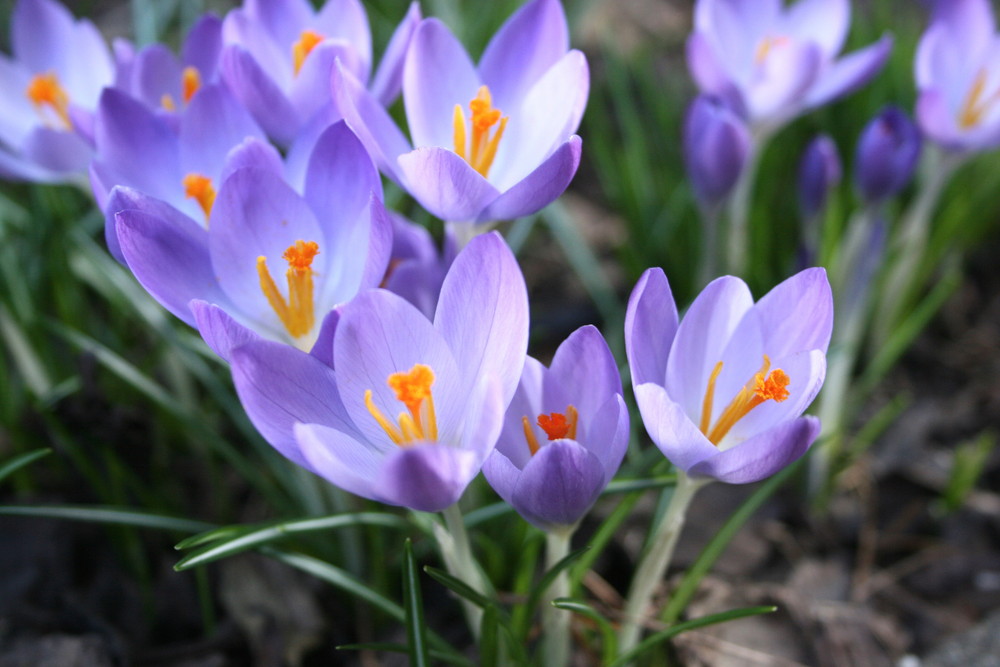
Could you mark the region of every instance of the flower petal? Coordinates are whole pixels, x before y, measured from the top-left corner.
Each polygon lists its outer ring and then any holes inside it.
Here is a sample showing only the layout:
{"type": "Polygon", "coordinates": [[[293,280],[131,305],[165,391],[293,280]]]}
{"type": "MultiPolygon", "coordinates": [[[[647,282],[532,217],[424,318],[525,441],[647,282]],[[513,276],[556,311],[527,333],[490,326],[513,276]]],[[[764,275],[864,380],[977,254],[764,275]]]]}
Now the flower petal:
{"type": "Polygon", "coordinates": [[[333,350],[333,342],[340,314],[338,309],[333,309],[324,318],[318,335],[315,343],[310,351],[310,354],[332,368],[334,367],[333,350]]]}
{"type": "Polygon", "coordinates": [[[331,483],[353,494],[375,500],[381,499],[376,482],[385,457],[385,452],[373,448],[370,444],[337,430],[318,424],[295,423],[293,428],[296,442],[302,455],[309,463],[308,467],[331,483]]]}
{"type": "Polygon", "coordinates": [[[358,0],[327,0],[316,15],[315,25],[317,29],[325,38],[344,41],[354,53],[353,59],[357,62],[351,69],[360,81],[367,81],[371,70],[372,54],[372,43],[368,19],[363,4],[358,0]]]}
{"type": "Polygon", "coordinates": [[[405,16],[393,33],[386,47],[369,88],[372,95],[383,107],[390,107],[400,93],[402,86],[403,70],[405,59],[412,37],[422,18],[419,3],[415,0],[411,4],[405,16]]]}
{"type": "Polygon", "coordinates": [[[892,48],[893,42],[891,35],[885,35],[876,43],[847,55],[837,61],[826,71],[822,73],[814,85],[809,89],[805,102],[806,107],[817,107],[853,91],[864,85],[884,67],[892,48]]]}
{"type": "Polygon", "coordinates": [[[849,29],[851,10],[849,0],[799,0],[788,8],[783,21],[788,34],[797,39],[814,42],[820,46],[827,58],[833,59],[841,49],[849,29]]]}
{"type": "MultiPolygon", "coordinates": [[[[478,219],[488,205],[495,201],[500,193],[464,160],[452,151],[441,148],[420,148],[398,157],[398,167],[406,188],[410,193],[428,212],[443,220],[463,222],[478,219]]],[[[520,197],[525,200],[535,193],[522,192],[520,197]]],[[[521,207],[522,203],[519,198],[513,208],[521,207]]]]}
{"type": "Polygon", "coordinates": [[[525,519],[544,530],[556,526],[570,526],[576,524],[590,508],[606,484],[605,472],[601,463],[595,456],[575,440],[554,440],[539,449],[523,470],[513,493],[512,505],[525,519]]]}
{"type": "Polygon", "coordinates": [[[231,150],[249,138],[265,139],[264,134],[245,108],[222,85],[210,85],[202,88],[195,94],[181,119],[179,134],[179,140],[182,171],[186,174],[194,172],[213,178],[219,178],[228,155],[231,150]]]}
{"type": "Polygon", "coordinates": [[[386,458],[376,482],[381,501],[426,512],[437,512],[457,502],[468,485],[480,470],[482,461],[475,453],[441,445],[421,444],[391,452],[386,458]]]}
{"type": "Polygon", "coordinates": [[[196,67],[203,81],[210,81],[214,79],[217,72],[222,49],[222,21],[216,16],[212,14],[205,14],[198,19],[188,32],[181,50],[181,60],[185,65],[196,67]]]}
{"type": "Polygon", "coordinates": [[[257,333],[241,324],[222,308],[203,300],[193,299],[189,305],[197,328],[208,346],[225,361],[229,361],[232,349],[261,338],[257,333]]]}
{"type": "Polygon", "coordinates": [[[664,388],[651,383],[635,386],[635,397],[646,429],[654,443],[675,467],[686,471],[699,462],[717,454],[719,452],[698,429],[696,425],[689,419],[681,405],[671,400],[664,388]]]}
{"type": "Polygon", "coordinates": [[[51,0],[21,0],[15,4],[11,17],[11,47],[15,58],[26,65],[33,72],[39,73],[49,71],[63,72],[68,59],[75,57],[64,48],[71,41],[74,28],[74,19],[68,10],[60,4],[51,0]]]}
{"type": "Polygon", "coordinates": [[[774,357],[787,356],[800,351],[817,349],[826,352],[832,332],[833,322],[833,298],[825,268],[811,268],[798,273],[776,286],[755,304],[754,309],[759,315],[764,339],[767,343],[768,354],[774,357]]]}
{"type": "Polygon", "coordinates": [[[803,455],[818,435],[820,430],[820,421],[814,417],[804,417],[792,421],[782,423],[731,449],[723,451],[694,465],[688,472],[693,477],[711,477],[727,483],[742,484],[755,482],[770,476],[791,464],[803,455]]]}
{"type": "Polygon", "coordinates": [[[549,376],[561,385],[568,394],[578,412],[584,420],[589,421],[613,395],[622,393],[621,377],[615,360],[605,340],[597,328],[589,324],[576,330],[559,345],[550,367],[549,376]]]}
{"type": "Polygon", "coordinates": [[[494,490],[506,503],[511,504],[514,491],[521,474],[521,470],[511,462],[509,458],[498,448],[485,461],[482,468],[483,475],[494,490]]]}
{"type": "Polygon", "coordinates": [[[629,299],[625,321],[625,342],[633,387],[649,382],[664,385],[666,381],[667,358],[678,327],[678,317],[677,308],[667,279],[663,270],[657,267],[646,270],[637,282],[629,299]]]}
{"type": "Polygon", "coordinates": [[[28,136],[22,147],[22,154],[28,160],[43,168],[59,174],[69,175],[73,174],[84,175],[93,156],[93,148],[80,136],[76,134],[44,127],[37,127],[28,136]]]}
{"type": "Polygon", "coordinates": [[[590,417],[585,439],[579,438],[580,443],[596,456],[603,466],[606,480],[610,481],[617,471],[628,449],[630,434],[630,418],[628,409],[621,394],[617,394],[609,399],[590,417]]]}
{"type": "Polygon", "coordinates": [[[221,69],[223,78],[230,89],[252,114],[266,133],[276,141],[282,144],[290,144],[299,126],[300,120],[295,109],[277,84],[264,72],[250,53],[240,45],[230,45],[224,49],[221,69]]]}
{"type": "Polygon", "coordinates": [[[330,239],[342,243],[338,235],[340,229],[348,226],[365,212],[373,192],[381,199],[382,187],[378,173],[362,143],[343,120],[327,128],[317,140],[308,164],[304,190],[304,196],[331,234],[330,239]]]}

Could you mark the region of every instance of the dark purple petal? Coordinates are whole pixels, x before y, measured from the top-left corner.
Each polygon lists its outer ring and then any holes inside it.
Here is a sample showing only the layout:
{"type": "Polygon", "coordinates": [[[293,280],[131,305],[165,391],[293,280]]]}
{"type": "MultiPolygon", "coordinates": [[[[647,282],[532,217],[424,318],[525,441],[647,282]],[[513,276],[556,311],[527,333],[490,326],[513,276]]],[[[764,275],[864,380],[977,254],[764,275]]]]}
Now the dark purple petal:
{"type": "Polygon", "coordinates": [[[239,45],[230,45],[223,50],[222,63],[222,76],[233,93],[246,107],[269,136],[281,144],[289,144],[293,140],[300,121],[296,111],[280,88],[261,68],[250,53],[239,45]]]}
{"type": "Polygon", "coordinates": [[[727,483],[742,484],[756,482],[772,475],[799,459],[806,451],[819,434],[821,424],[817,418],[808,416],[782,423],[767,431],[728,450],[723,451],[694,465],[688,472],[692,477],[711,477],[727,483]]]}
{"type": "Polygon", "coordinates": [[[190,302],[189,307],[193,314],[195,325],[208,346],[225,361],[229,362],[231,351],[235,348],[253,341],[260,340],[260,336],[255,332],[239,323],[228,313],[219,306],[196,298],[190,302]]]}
{"type": "Polygon", "coordinates": [[[854,170],[856,187],[866,202],[877,203],[898,194],[912,179],[922,147],[922,138],[919,130],[902,109],[891,105],[882,110],[864,129],[857,145],[854,170]]]}
{"type": "Polygon", "coordinates": [[[615,360],[606,342],[597,328],[590,324],[576,330],[559,345],[550,367],[550,377],[561,385],[572,401],[583,421],[589,421],[606,402],[616,394],[622,394],[621,377],[615,360]]]}
{"type": "Polygon", "coordinates": [[[203,81],[207,82],[215,80],[223,46],[222,41],[222,22],[217,16],[210,14],[205,14],[190,28],[184,42],[181,52],[181,60],[185,65],[196,67],[203,81]]]}
{"type": "Polygon", "coordinates": [[[543,445],[523,469],[513,493],[512,505],[526,520],[543,529],[559,526],[571,526],[577,523],[590,508],[608,481],[601,463],[594,455],[574,440],[556,440],[543,445]]]}
{"type": "Polygon", "coordinates": [[[582,148],[582,143],[579,137],[574,135],[521,181],[499,196],[478,215],[478,222],[510,220],[537,212],[560,196],[572,180],[578,167],[582,148]]]}
{"type": "Polygon", "coordinates": [[[565,15],[561,3],[557,0],[533,0],[522,7],[509,18],[492,38],[483,53],[478,67],[481,80],[488,85],[493,96],[495,106],[502,109],[515,105],[533,84],[569,50],[569,32],[565,15]]]}
{"type": "Polygon", "coordinates": [[[513,493],[521,474],[521,470],[511,462],[509,458],[501,452],[498,447],[485,461],[482,468],[483,475],[494,490],[506,503],[512,504],[513,493]]]}
{"type": "Polygon", "coordinates": [[[637,282],[630,296],[625,319],[625,342],[633,386],[651,382],[663,386],[666,380],[667,359],[678,325],[677,308],[667,279],[662,269],[652,268],[646,270],[637,282]]]}
{"type": "Polygon", "coordinates": [[[367,209],[372,193],[381,199],[382,187],[378,173],[370,157],[361,142],[343,120],[326,129],[317,141],[308,164],[304,190],[305,197],[330,235],[331,242],[344,243],[342,236],[367,209]]]}
{"type": "Polygon", "coordinates": [[[635,386],[634,392],[644,426],[654,443],[675,467],[686,471],[699,462],[715,455],[718,451],[690,419],[681,405],[671,400],[663,387],[650,383],[635,386]]]}
{"type": "MultiPolygon", "coordinates": [[[[442,148],[420,148],[398,157],[398,166],[407,190],[430,213],[443,220],[462,222],[475,220],[482,215],[487,206],[496,200],[500,193],[462,158],[450,150],[442,148]]],[[[528,192],[521,189],[521,196],[534,202],[534,192],[528,192]]],[[[519,200],[510,208],[518,208],[522,204],[519,200]]]]}
{"type": "Polygon", "coordinates": [[[822,134],[810,142],[803,154],[798,171],[798,185],[800,210],[804,218],[808,220],[814,218],[824,210],[829,191],[840,183],[842,175],[842,167],[836,145],[829,135],[822,134]]]}
{"type": "Polygon", "coordinates": [[[334,337],[339,319],[339,310],[335,309],[329,312],[324,318],[322,323],[315,343],[310,351],[310,354],[332,368],[334,368],[333,347],[334,337]]]}
{"type": "Polygon", "coordinates": [[[456,258],[444,281],[433,324],[446,340],[466,378],[496,377],[500,380],[504,405],[510,402],[518,383],[526,354],[529,317],[526,286],[516,259],[500,235],[493,232],[474,238],[456,258]]]}
{"type": "Polygon", "coordinates": [[[182,65],[172,51],[162,44],[153,44],[139,51],[134,57],[131,87],[131,92],[152,109],[159,109],[165,96],[169,95],[175,104],[181,104],[182,65]]]}
{"type": "Polygon", "coordinates": [[[384,106],[389,108],[401,92],[404,62],[412,37],[422,18],[419,3],[415,0],[411,4],[404,18],[395,30],[386,47],[383,55],[369,88],[372,96],[384,106]]]}
{"type": "Polygon", "coordinates": [[[726,198],[737,182],[751,150],[751,136],[746,124],[732,111],[718,100],[703,95],[696,98],[689,107],[685,123],[683,141],[685,164],[692,186],[699,201],[705,204],[714,204],[726,198]]]}
{"type": "Polygon", "coordinates": [[[472,452],[441,445],[421,444],[397,450],[387,455],[375,485],[381,500],[385,502],[427,512],[437,512],[457,502],[468,485],[480,470],[482,459],[472,452]]]}

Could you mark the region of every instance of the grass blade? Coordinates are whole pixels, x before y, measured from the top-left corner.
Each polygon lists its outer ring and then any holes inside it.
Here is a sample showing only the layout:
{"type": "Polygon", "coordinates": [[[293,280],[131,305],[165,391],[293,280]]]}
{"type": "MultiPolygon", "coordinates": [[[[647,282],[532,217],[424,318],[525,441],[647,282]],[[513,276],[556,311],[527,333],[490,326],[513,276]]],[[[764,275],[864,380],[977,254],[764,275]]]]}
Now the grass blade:
{"type": "Polygon", "coordinates": [[[410,659],[410,664],[416,667],[424,667],[430,664],[430,660],[427,649],[426,627],[424,617],[418,569],[413,554],[411,539],[407,539],[404,544],[403,589],[408,643],[408,651],[410,659]]]}
{"type": "Polygon", "coordinates": [[[611,623],[601,614],[596,610],[582,601],[568,598],[560,598],[552,601],[552,605],[558,608],[573,612],[590,619],[594,621],[597,625],[602,637],[602,664],[608,664],[613,661],[617,650],[617,638],[615,630],[611,623]]]}
{"type": "Polygon", "coordinates": [[[462,581],[442,570],[429,566],[425,566],[424,571],[431,577],[459,596],[484,609],[490,606],[495,606],[494,601],[479,593],[462,581]]]}
{"type": "Polygon", "coordinates": [[[160,515],[108,506],[84,506],[70,505],[26,506],[0,505],[0,515],[58,519],[124,525],[162,530],[173,530],[186,532],[203,531],[214,526],[207,523],[195,520],[160,515]]]}
{"type": "Polygon", "coordinates": [[[0,482],[13,473],[22,468],[39,459],[52,453],[52,449],[47,448],[31,451],[15,457],[0,467],[0,482]]]}

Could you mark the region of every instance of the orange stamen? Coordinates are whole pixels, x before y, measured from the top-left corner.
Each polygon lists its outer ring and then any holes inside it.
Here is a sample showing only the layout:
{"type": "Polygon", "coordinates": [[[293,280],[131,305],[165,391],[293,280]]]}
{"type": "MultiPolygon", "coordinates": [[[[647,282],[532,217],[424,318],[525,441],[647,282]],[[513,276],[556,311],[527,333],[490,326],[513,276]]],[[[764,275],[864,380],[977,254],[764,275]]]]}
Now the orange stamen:
{"type": "Polygon", "coordinates": [[[781,36],[777,37],[765,37],[758,45],[755,51],[754,61],[756,65],[761,65],[766,60],[773,48],[787,45],[790,41],[788,37],[781,36]]]}
{"type": "Polygon", "coordinates": [[[324,40],[324,37],[317,32],[307,29],[302,32],[298,41],[293,44],[292,50],[294,65],[294,74],[298,74],[306,59],[313,49],[324,40]]]}
{"type": "Polygon", "coordinates": [[[492,100],[488,87],[484,85],[480,87],[475,98],[469,102],[471,116],[468,122],[471,128],[471,136],[467,135],[465,115],[460,105],[456,105],[453,114],[453,139],[455,152],[486,178],[496,156],[497,150],[507,124],[508,117],[502,117],[502,112],[492,107],[492,100]],[[498,125],[495,132],[490,136],[490,130],[498,125]]]}
{"type": "Polygon", "coordinates": [[[993,95],[985,96],[988,79],[988,72],[982,68],[978,73],[959,111],[958,118],[959,127],[965,130],[972,128],[980,124],[985,116],[1000,98],[1000,90],[993,91],[993,95]]]}
{"type": "Polygon", "coordinates": [[[394,443],[401,446],[407,446],[419,441],[436,441],[438,437],[436,417],[431,389],[435,377],[431,367],[421,364],[415,364],[409,371],[389,374],[387,385],[396,393],[396,398],[406,406],[408,412],[400,413],[397,419],[398,426],[391,423],[373,403],[371,390],[366,390],[365,398],[366,406],[372,415],[394,443]]]}
{"type": "Polygon", "coordinates": [[[711,418],[711,410],[716,380],[722,368],[722,361],[716,365],[709,379],[704,402],[700,429],[713,444],[718,445],[737,422],[758,406],[769,400],[781,402],[787,399],[790,394],[786,388],[790,383],[790,377],[780,368],[770,371],[770,358],[765,354],[763,363],[760,369],[737,394],[722,413],[712,428],[707,428],[711,418]]]}
{"type": "Polygon", "coordinates": [[[281,322],[293,338],[298,338],[310,332],[315,324],[315,317],[313,296],[314,292],[314,272],[311,267],[313,259],[319,252],[318,243],[299,240],[284,252],[283,257],[289,265],[286,275],[289,296],[287,301],[278,289],[266,265],[266,256],[257,257],[257,269],[262,291],[281,322]]]}
{"type": "Polygon", "coordinates": [[[527,416],[523,416],[522,421],[523,431],[527,442],[530,454],[533,456],[539,451],[540,447],[533,429],[527,416]]]}
{"type": "Polygon", "coordinates": [[[202,83],[199,71],[194,66],[188,66],[183,70],[182,77],[182,97],[185,104],[189,103],[195,94],[201,87],[202,83]]]}
{"type": "MultiPolygon", "coordinates": [[[[542,414],[538,415],[536,423],[546,434],[549,441],[566,438],[575,439],[577,434],[578,412],[574,406],[568,405],[565,414],[559,413],[542,414]]],[[[527,417],[523,417],[522,422],[526,439],[532,455],[538,452],[539,444],[527,417]]]]}
{"type": "Polygon", "coordinates": [[[68,113],[70,101],[67,93],[60,83],[57,75],[53,72],[43,73],[32,78],[26,90],[25,94],[35,107],[37,111],[45,117],[44,112],[45,107],[50,108],[56,115],[64,127],[69,130],[72,126],[68,113]]]}
{"type": "Polygon", "coordinates": [[[185,190],[185,197],[195,199],[203,211],[206,221],[208,220],[216,197],[216,192],[210,178],[201,174],[192,172],[186,175],[182,180],[185,190]]]}

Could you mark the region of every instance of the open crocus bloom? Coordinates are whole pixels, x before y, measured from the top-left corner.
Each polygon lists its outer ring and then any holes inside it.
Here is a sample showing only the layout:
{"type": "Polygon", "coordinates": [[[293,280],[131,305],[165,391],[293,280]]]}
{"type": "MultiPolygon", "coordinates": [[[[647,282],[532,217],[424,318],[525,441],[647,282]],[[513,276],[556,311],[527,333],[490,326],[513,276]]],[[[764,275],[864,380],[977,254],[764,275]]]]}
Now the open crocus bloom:
{"type": "Polygon", "coordinates": [[[990,4],[986,0],[948,0],[935,3],[931,22],[919,44],[915,64],[919,96],[916,108],[917,120],[926,136],[946,148],[956,151],[970,151],[992,149],[1000,144],[1000,45],[990,4]]]}
{"type": "Polygon", "coordinates": [[[528,521],[544,530],[574,526],[588,510],[618,469],[627,448],[629,435],[628,411],[623,400],[620,376],[614,359],[606,343],[596,328],[585,325],[560,345],[549,368],[528,356],[516,394],[508,410],[497,447],[484,466],[483,472],[492,487],[528,521]]]}
{"type": "Polygon", "coordinates": [[[636,399],[649,436],[671,462],[692,477],[713,478],[732,483],[749,483],[765,478],[801,457],[819,433],[819,420],[801,416],[820,389],[825,376],[825,354],[831,336],[833,308],[831,291],[824,269],[807,269],[782,282],[755,304],[747,286],[736,277],[722,277],[710,283],[694,301],[680,325],[668,283],[661,269],[647,269],[632,292],[626,318],[626,344],[636,399]]]}
{"type": "Polygon", "coordinates": [[[258,165],[236,169],[221,185],[208,229],[159,200],[125,188],[117,188],[110,198],[125,209],[116,211],[117,234],[123,257],[141,284],[167,309],[199,330],[206,341],[221,357],[228,359],[231,346],[259,336],[309,350],[320,337],[327,313],[364,289],[378,285],[385,273],[391,246],[391,224],[382,203],[379,176],[360,143],[343,123],[332,126],[318,143],[308,172],[304,198],[295,192],[275,171],[258,165]]]}
{"type": "Polygon", "coordinates": [[[334,96],[341,113],[355,129],[383,171],[413,195],[425,209],[441,219],[456,222],[487,222],[510,219],[536,212],[560,195],[575,174],[580,158],[580,138],[574,135],[584,110],[590,86],[586,58],[579,51],[569,50],[566,20],[558,0],[533,0],[513,15],[490,41],[477,67],[445,25],[434,19],[423,20],[413,36],[403,72],[403,93],[412,144],[403,135],[385,110],[354,80],[348,68],[339,66],[334,75],[334,96]]]}
{"type": "Polygon", "coordinates": [[[113,186],[126,186],[163,201],[207,228],[217,193],[225,174],[232,169],[234,152],[251,150],[246,140],[258,139],[252,150],[270,155],[272,161],[280,165],[280,155],[265,142],[263,133],[246,110],[220,85],[207,85],[193,96],[175,123],[119,90],[108,88],[102,95],[95,122],[95,139],[97,154],[90,168],[91,183],[96,201],[106,214],[106,235],[109,249],[119,261],[123,261],[115,229],[114,215],[121,203],[108,201],[113,186]]]}
{"type": "Polygon", "coordinates": [[[116,86],[147,105],[151,109],[172,112],[184,110],[201,87],[217,81],[218,67],[222,44],[221,32],[222,22],[217,16],[207,14],[200,18],[187,33],[179,57],[163,44],[153,44],[134,52],[132,46],[123,42],[116,43],[116,86]]]}
{"type": "Polygon", "coordinates": [[[113,81],[112,61],[108,48],[93,24],[85,20],[76,21],[66,9],[52,0],[19,0],[12,14],[12,39],[13,59],[0,55],[0,90],[4,90],[4,100],[0,108],[0,177],[41,182],[58,182],[84,177],[93,152],[89,140],[92,115],[102,88],[113,81]]]}
{"type": "Polygon", "coordinates": [[[877,43],[838,59],[850,24],[850,0],[799,0],[785,9],[782,0],[698,0],[695,10],[695,29],[688,42],[688,65],[701,91],[729,99],[735,106],[744,109],[751,127],[775,129],[803,111],[826,103],[863,85],[881,69],[891,48],[891,39],[885,36],[877,43]]]}
{"type": "Polygon", "coordinates": [[[502,426],[504,410],[514,393],[525,358],[528,328],[527,293],[517,262],[500,236],[492,234],[474,239],[456,259],[446,278],[433,323],[402,298],[384,290],[368,290],[338,310],[339,317],[332,339],[332,367],[289,347],[259,340],[234,349],[232,359],[234,380],[245,410],[264,437],[285,456],[348,491],[367,498],[424,511],[438,511],[456,502],[493,448],[502,426]]]}
{"type": "MultiPolygon", "coordinates": [[[[242,7],[228,13],[223,24],[222,76],[238,98],[244,103],[272,139],[287,146],[294,139],[300,127],[329,102],[331,69],[337,60],[359,81],[367,82],[371,68],[372,53],[371,38],[366,12],[359,0],[327,0],[319,11],[315,11],[307,0],[245,0],[242,7]]],[[[381,103],[387,103],[398,95],[402,57],[412,32],[420,18],[419,9],[414,3],[393,37],[372,83],[372,92],[381,103]]]]}

